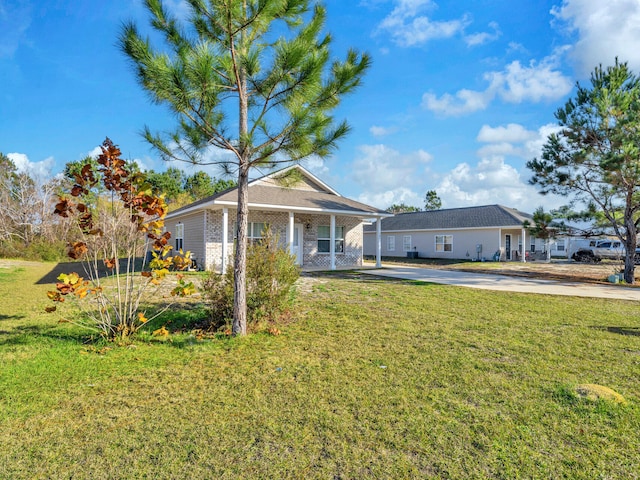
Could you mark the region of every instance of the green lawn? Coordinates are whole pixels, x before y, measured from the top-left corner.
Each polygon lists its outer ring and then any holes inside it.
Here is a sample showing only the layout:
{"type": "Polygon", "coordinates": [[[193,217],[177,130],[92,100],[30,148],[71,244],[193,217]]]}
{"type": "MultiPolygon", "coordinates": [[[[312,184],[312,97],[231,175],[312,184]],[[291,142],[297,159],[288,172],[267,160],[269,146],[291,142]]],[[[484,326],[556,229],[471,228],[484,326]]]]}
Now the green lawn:
{"type": "MultiPolygon", "coordinates": [[[[47,285],[36,284],[53,265],[34,264],[0,271],[0,478],[439,478],[638,478],[640,467],[640,305],[630,302],[502,293],[343,275],[316,276],[311,292],[300,295],[293,322],[283,328],[280,337],[261,334],[242,339],[200,339],[188,333],[174,334],[171,342],[154,341],[147,335],[127,347],[87,343],[86,333],[45,313],[47,285]],[[581,400],[572,391],[579,383],[598,383],[612,388],[627,398],[627,405],[581,400]]],[[[170,327],[199,315],[197,305],[182,317],[174,313],[170,327]]]]}

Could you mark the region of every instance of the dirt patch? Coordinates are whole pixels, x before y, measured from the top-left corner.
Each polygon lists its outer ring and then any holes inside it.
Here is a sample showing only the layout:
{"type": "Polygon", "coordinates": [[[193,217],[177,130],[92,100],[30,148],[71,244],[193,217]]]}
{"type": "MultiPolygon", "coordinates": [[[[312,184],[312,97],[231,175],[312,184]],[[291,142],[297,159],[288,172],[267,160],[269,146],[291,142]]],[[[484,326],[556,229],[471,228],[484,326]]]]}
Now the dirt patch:
{"type": "Polygon", "coordinates": [[[10,268],[23,267],[28,267],[36,265],[41,265],[41,262],[30,261],[13,259],[0,259],[0,268],[4,268],[6,269],[10,268]]]}
{"type": "Polygon", "coordinates": [[[302,293],[309,293],[313,291],[314,285],[326,283],[327,280],[307,272],[303,272],[299,278],[296,282],[295,285],[298,291],[302,293]]]}

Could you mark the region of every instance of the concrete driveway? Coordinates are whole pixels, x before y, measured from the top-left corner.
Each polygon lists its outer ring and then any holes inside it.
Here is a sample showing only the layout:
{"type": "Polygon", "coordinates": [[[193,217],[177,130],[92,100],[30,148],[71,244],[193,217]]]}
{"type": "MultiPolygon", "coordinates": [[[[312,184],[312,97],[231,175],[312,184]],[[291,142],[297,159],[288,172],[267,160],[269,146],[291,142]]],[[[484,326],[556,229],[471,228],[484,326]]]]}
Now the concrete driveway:
{"type": "Polygon", "coordinates": [[[377,269],[361,270],[361,273],[379,276],[474,288],[490,290],[584,297],[616,299],[640,301],[640,289],[636,288],[614,285],[604,285],[568,282],[500,275],[473,273],[456,271],[403,266],[377,269]]]}

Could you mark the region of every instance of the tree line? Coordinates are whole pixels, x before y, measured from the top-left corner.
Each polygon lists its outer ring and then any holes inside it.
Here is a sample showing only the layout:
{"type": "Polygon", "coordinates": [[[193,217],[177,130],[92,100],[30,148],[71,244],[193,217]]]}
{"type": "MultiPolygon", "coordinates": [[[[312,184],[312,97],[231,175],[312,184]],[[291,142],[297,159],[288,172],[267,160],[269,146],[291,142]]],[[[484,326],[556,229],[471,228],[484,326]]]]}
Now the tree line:
{"type": "MultiPolygon", "coordinates": [[[[22,170],[6,155],[0,152],[0,201],[3,208],[0,211],[0,257],[9,258],[21,258],[50,261],[66,259],[65,249],[69,240],[76,233],[72,223],[54,214],[55,205],[61,192],[68,191],[80,175],[86,164],[97,174],[98,166],[96,159],[91,157],[67,163],[62,174],[49,178],[41,178],[33,172],[22,170]]],[[[203,171],[199,171],[189,174],[175,167],[171,167],[161,173],[153,170],[144,171],[146,182],[154,195],[163,195],[169,211],[236,186],[233,180],[218,179],[203,171]]],[[[134,172],[141,172],[136,162],[127,162],[127,168],[134,172]]]]}
{"type": "Polygon", "coordinates": [[[440,198],[435,190],[428,190],[425,196],[425,203],[423,209],[410,205],[408,205],[403,202],[397,204],[393,204],[386,209],[387,212],[395,214],[416,212],[425,211],[439,210],[442,206],[442,202],[440,198]]]}

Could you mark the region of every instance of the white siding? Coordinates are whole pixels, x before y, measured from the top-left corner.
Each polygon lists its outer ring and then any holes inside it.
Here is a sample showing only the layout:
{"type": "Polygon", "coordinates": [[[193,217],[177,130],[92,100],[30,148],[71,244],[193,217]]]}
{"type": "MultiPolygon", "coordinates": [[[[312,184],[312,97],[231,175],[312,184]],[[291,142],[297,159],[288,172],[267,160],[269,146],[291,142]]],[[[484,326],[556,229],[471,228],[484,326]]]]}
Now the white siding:
{"type": "Polygon", "coordinates": [[[174,218],[165,221],[165,229],[170,232],[172,236],[169,242],[175,248],[175,225],[179,223],[184,224],[184,232],[183,251],[191,251],[192,257],[196,259],[199,265],[204,261],[204,212],[197,212],[192,214],[188,214],[174,218]]]}

